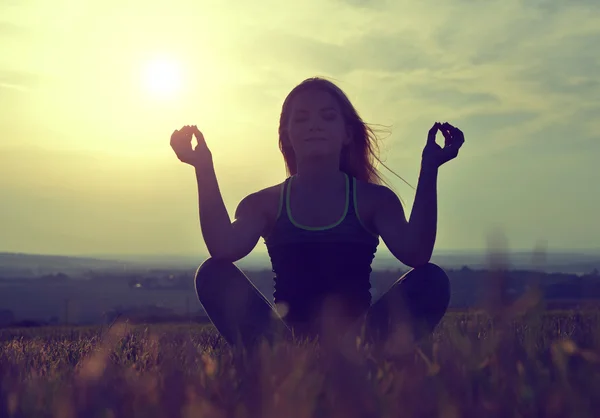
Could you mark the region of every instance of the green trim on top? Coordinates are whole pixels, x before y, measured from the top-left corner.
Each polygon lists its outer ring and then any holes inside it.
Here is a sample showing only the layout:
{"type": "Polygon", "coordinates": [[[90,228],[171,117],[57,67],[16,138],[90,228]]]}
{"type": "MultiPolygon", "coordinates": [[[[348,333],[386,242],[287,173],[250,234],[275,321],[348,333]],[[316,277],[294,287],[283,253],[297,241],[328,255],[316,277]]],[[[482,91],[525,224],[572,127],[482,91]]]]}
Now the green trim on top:
{"type": "Polygon", "coordinates": [[[340,219],[336,222],[327,226],[317,227],[306,226],[302,225],[295,221],[293,217],[291,212],[290,201],[290,197],[291,185],[293,177],[290,178],[289,183],[287,188],[286,199],[286,208],[288,217],[293,225],[301,229],[312,231],[327,230],[335,227],[339,225],[345,218],[347,214],[349,206],[349,180],[348,175],[344,172],[345,176],[346,200],[344,211],[340,219]]]}
{"type": "Polygon", "coordinates": [[[357,200],[356,178],[352,178],[353,186],[352,184],[353,190],[353,200],[354,210],[357,218],[360,224],[367,232],[375,237],[379,238],[379,235],[374,233],[367,228],[363,222],[359,214],[357,200]]]}
{"type": "Polygon", "coordinates": [[[285,186],[287,182],[287,178],[282,184],[281,187],[279,203],[278,211],[277,214],[276,219],[279,219],[280,216],[282,211],[284,198],[284,194],[285,186]]]}

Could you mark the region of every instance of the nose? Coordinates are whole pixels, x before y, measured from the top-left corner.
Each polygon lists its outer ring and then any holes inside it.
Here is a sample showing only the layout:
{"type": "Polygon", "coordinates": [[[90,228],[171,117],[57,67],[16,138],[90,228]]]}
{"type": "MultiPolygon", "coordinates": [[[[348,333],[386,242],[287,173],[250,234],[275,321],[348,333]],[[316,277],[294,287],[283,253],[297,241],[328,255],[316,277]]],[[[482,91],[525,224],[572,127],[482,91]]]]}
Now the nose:
{"type": "Polygon", "coordinates": [[[321,127],[321,122],[319,117],[312,117],[310,121],[309,127],[309,131],[312,133],[313,132],[319,132],[322,130],[321,127]]]}

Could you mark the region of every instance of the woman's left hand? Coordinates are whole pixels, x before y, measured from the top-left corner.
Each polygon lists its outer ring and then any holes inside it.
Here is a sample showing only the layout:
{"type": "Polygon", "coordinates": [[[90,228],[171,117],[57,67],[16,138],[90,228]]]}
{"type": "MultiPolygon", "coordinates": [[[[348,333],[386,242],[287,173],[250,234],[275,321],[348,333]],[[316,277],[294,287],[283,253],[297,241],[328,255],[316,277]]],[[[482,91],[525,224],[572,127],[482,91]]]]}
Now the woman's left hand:
{"type": "Polygon", "coordinates": [[[457,157],[460,148],[465,141],[463,132],[459,129],[446,122],[442,124],[437,121],[429,131],[427,142],[422,154],[422,166],[429,168],[437,168],[447,162],[457,157]],[[444,148],[436,143],[436,134],[439,129],[445,138],[444,148]]]}

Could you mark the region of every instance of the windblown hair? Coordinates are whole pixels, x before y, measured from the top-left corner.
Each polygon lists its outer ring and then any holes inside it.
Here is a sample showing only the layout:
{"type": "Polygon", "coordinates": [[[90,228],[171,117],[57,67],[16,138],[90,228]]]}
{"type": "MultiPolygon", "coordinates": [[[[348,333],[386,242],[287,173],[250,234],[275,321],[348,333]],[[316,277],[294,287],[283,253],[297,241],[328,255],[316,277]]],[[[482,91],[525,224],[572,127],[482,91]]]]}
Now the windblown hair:
{"type": "Polygon", "coordinates": [[[340,170],[362,181],[377,184],[387,183],[382,177],[375,164],[378,162],[387,168],[379,158],[379,151],[378,138],[373,129],[363,121],[345,93],[331,81],[318,77],[313,77],[303,81],[290,92],[283,103],[279,126],[279,147],[285,160],[287,175],[293,175],[297,173],[297,165],[295,153],[286,138],[287,133],[286,129],[290,116],[293,99],[301,92],[311,89],[315,89],[325,91],[332,95],[339,105],[347,128],[351,133],[351,143],[343,148],[340,160],[340,170]]]}

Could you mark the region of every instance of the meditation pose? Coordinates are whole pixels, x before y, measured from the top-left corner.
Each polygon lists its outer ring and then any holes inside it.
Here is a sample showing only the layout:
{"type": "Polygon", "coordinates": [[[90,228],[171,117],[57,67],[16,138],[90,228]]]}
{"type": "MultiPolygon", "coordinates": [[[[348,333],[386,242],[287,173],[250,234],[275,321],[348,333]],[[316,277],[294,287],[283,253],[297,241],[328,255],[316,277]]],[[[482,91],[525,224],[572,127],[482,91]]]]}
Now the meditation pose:
{"type": "Polygon", "coordinates": [[[197,296],[207,315],[221,335],[232,345],[250,346],[279,330],[303,338],[324,338],[333,333],[341,335],[360,328],[363,338],[375,342],[385,342],[396,328],[408,329],[416,340],[430,334],[446,312],[450,296],[450,283],[444,271],[430,262],[435,243],[437,223],[437,179],[440,166],[456,157],[464,141],[464,135],[459,129],[447,123],[434,123],[429,132],[424,149],[414,203],[408,222],[399,198],[383,181],[375,165],[378,160],[376,137],[372,129],[364,122],[343,91],[333,83],[323,78],[309,78],[295,87],[284,100],[279,123],[279,147],[285,161],[288,176],[280,183],[249,194],[239,202],[233,222],[225,207],[215,173],[211,153],[200,130],[191,124],[172,133],[171,146],[180,160],[194,167],[197,180],[201,229],[210,257],[201,264],[195,276],[197,296]],[[381,238],[396,260],[412,269],[393,284],[374,304],[370,292],[371,265],[381,238]],[[274,275],[273,305],[234,263],[250,253],[262,236],[269,255],[274,275]],[[435,142],[437,130],[442,132],[446,142],[443,147],[435,142]],[[191,146],[194,135],[198,145],[191,146]]]}

